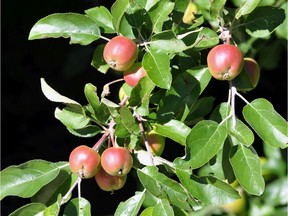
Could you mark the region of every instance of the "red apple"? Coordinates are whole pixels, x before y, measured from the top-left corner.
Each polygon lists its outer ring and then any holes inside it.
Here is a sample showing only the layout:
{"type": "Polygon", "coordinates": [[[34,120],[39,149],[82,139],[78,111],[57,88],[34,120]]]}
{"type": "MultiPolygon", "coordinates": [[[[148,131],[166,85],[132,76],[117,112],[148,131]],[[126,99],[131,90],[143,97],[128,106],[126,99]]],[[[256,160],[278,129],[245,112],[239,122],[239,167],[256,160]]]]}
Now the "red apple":
{"type": "Polygon", "coordinates": [[[237,76],[238,76],[242,69],[244,64],[243,57],[241,52],[238,47],[228,44],[222,44],[216,46],[212,48],[208,54],[207,59],[208,67],[210,72],[213,77],[219,80],[232,80],[237,76]]]}
{"type": "Polygon", "coordinates": [[[138,50],[137,46],[135,42],[129,38],[122,36],[117,36],[113,38],[105,45],[103,53],[103,57],[107,64],[109,64],[111,68],[117,71],[124,71],[130,68],[134,63],[137,58],[138,54],[138,50]]]}
{"type": "Polygon", "coordinates": [[[124,79],[127,84],[132,87],[136,86],[138,82],[141,78],[146,76],[146,72],[144,68],[142,67],[141,63],[136,63],[129,69],[125,71],[124,72],[124,79]]]}
{"type": "Polygon", "coordinates": [[[95,179],[98,185],[102,190],[107,191],[112,191],[121,189],[125,184],[127,176],[128,175],[120,176],[112,176],[105,172],[105,170],[101,167],[98,171],[95,176],[95,179]]]}
{"type": "Polygon", "coordinates": [[[108,148],[102,153],[101,158],[101,164],[103,168],[109,175],[116,176],[122,176],[127,175],[130,171],[132,167],[133,163],[133,159],[128,149],[121,147],[112,147],[108,148]]]}
{"type": "Polygon", "coordinates": [[[77,174],[82,178],[84,179],[91,178],[95,175],[99,167],[100,162],[101,158],[98,152],[87,146],[83,145],[77,147],[70,153],[69,160],[69,164],[72,171],[72,172],[77,174]]]}

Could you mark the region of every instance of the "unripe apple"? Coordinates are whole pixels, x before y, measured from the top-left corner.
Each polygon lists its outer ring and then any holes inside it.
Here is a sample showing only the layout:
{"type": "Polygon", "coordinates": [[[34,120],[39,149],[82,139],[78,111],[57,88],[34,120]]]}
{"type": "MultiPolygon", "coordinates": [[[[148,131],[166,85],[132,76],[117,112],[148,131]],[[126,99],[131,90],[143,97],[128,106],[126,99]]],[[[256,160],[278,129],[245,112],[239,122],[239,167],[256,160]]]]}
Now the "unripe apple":
{"type": "Polygon", "coordinates": [[[113,191],[121,189],[125,184],[127,176],[128,175],[120,176],[112,176],[105,172],[105,170],[101,167],[98,171],[95,176],[95,179],[98,185],[101,189],[105,191],[109,191],[113,192],[113,191]]]}
{"type": "Polygon", "coordinates": [[[136,86],[138,82],[141,78],[146,76],[147,75],[145,70],[142,66],[141,63],[136,63],[129,69],[125,71],[124,70],[123,76],[125,81],[128,85],[132,87],[136,86]]]}
{"type": "Polygon", "coordinates": [[[99,167],[100,162],[101,158],[98,152],[87,146],[83,145],[77,147],[70,153],[69,160],[69,164],[72,171],[72,172],[77,174],[82,178],[84,179],[91,178],[95,175],[99,167]]]}
{"type": "Polygon", "coordinates": [[[123,176],[127,175],[130,171],[132,167],[133,163],[133,159],[128,149],[121,147],[112,147],[108,148],[102,153],[101,158],[101,164],[103,168],[109,175],[116,176],[123,176]]]}
{"type": "Polygon", "coordinates": [[[260,69],[258,63],[252,58],[244,58],[244,66],[242,71],[233,81],[234,86],[238,89],[236,90],[245,91],[243,92],[252,90],[257,86],[260,76],[260,69]]]}
{"type": "Polygon", "coordinates": [[[215,79],[222,80],[232,80],[237,76],[238,76],[242,69],[244,64],[244,62],[242,54],[238,47],[235,46],[230,44],[222,44],[216,46],[212,48],[208,54],[207,59],[208,67],[211,74],[215,79]]]}
{"type": "Polygon", "coordinates": [[[152,130],[147,133],[146,132],[146,137],[151,151],[153,155],[158,156],[160,156],[162,154],[165,147],[165,137],[162,136],[158,134],[153,130],[152,130]]]}
{"type": "Polygon", "coordinates": [[[117,36],[113,38],[105,45],[103,53],[103,57],[107,64],[113,69],[117,71],[124,71],[130,68],[134,63],[137,58],[138,54],[138,50],[137,46],[135,42],[129,38],[122,36],[117,36]]]}

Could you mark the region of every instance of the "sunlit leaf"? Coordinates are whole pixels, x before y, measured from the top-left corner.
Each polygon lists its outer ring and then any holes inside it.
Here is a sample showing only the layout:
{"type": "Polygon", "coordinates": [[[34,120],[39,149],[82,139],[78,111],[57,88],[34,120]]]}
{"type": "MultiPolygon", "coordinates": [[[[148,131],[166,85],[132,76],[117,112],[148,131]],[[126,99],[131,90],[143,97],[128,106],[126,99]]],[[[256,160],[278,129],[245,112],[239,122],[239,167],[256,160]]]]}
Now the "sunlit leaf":
{"type": "Polygon", "coordinates": [[[261,0],[248,0],[241,4],[241,6],[237,9],[235,18],[238,19],[242,16],[250,13],[256,8],[260,1],[261,0]]]}
{"type": "Polygon", "coordinates": [[[73,215],[82,216],[91,216],[91,206],[89,202],[89,201],[82,197],[78,198],[75,198],[70,201],[66,206],[64,210],[64,212],[63,216],[69,216],[73,215]]]}

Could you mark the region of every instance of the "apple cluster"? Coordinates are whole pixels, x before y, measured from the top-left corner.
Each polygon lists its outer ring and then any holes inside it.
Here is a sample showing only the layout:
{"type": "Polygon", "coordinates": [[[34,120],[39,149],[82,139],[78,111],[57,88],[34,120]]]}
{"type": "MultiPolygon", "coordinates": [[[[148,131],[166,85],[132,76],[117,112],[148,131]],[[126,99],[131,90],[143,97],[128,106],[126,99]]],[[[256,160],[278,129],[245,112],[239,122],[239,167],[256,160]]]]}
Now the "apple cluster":
{"type": "Polygon", "coordinates": [[[215,79],[220,80],[226,80],[230,81],[233,80],[233,83],[238,90],[243,91],[249,91],[253,89],[257,86],[260,76],[260,69],[258,63],[252,58],[248,57],[244,58],[239,48],[236,46],[227,43],[225,44],[221,44],[216,46],[212,48],[208,54],[207,58],[207,62],[209,70],[211,74],[215,79]]]}
{"type": "Polygon", "coordinates": [[[98,152],[94,150],[94,149],[84,145],[80,145],[73,150],[70,154],[69,159],[69,164],[71,169],[73,173],[77,174],[81,179],[86,179],[94,177],[98,185],[102,190],[107,191],[112,191],[121,189],[125,184],[127,176],[131,169],[133,164],[133,159],[131,155],[129,150],[123,147],[110,147],[104,150],[101,156],[98,152]]]}
{"type": "Polygon", "coordinates": [[[103,53],[103,57],[107,64],[113,69],[120,72],[123,72],[123,77],[125,81],[129,86],[134,87],[138,82],[141,78],[146,76],[146,72],[141,63],[136,61],[138,56],[138,48],[135,42],[129,38],[122,36],[115,36],[105,45],[103,53]]]}

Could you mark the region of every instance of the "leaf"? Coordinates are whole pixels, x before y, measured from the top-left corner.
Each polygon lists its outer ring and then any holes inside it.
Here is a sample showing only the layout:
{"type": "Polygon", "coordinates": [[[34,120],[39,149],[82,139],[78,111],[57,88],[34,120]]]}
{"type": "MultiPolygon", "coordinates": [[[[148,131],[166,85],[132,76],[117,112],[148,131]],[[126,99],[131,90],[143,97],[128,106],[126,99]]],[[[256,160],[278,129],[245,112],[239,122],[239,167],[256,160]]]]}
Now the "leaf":
{"type": "Polygon", "coordinates": [[[223,10],[226,3],[226,0],[214,0],[216,1],[212,1],[211,4],[210,12],[211,18],[215,20],[218,19],[223,16],[223,10]]]}
{"type": "Polygon", "coordinates": [[[45,17],[39,20],[32,28],[29,34],[29,40],[48,38],[60,38],[58,37],[69,38],[70,36],[70,43],[74,44],[78,43],[82,45],[87,45],[100,38],[101,34],[99,28],[93,20],[86,16],[81,14],[73,13],[55,13],[57,14],[52,14],[45,17]]]}
{"type": "Polygon", "coordinates": [[[288,27],[288,16],[287,18],[288,10],[288,2],[282,2],[284,3],[280,6],[285,10],[286,17],[283,23],[277,27],[275,32],[278,37],[281,38],[288,40],[288,33],[287,35],[288,27]]]}
{"type": "Polygon", "coordinates": [[[70,201],[66,206],[64,210],[64,212],[63,216],[70,216],[74,215],[81,216],[91,216],[91,207],[89,201],[88,201],[82,197],[78,198],[75,198],[70,201]]]}
{"type": "Polygon", "coordinates": [[[30,203],[26,205],[21,207],[10,214],[9,216],[34,216],[43,215],[43,211],[47,208],[46,207],[44,204],[40,203],[30,203]]]}
{"type": "Polygon", "coordinates": [[[93,113],[97,119],[98,120],[103,123],[105,123],[109,117],[110,114],[108,109],[106,105],[100,102],[99,98],[97,94],[97,87],[90,83],[87,83],[84,88],[84,93],[87,100],[93,109],[94,112],[93,113]]]}
{"type": "Polygon", "coordinates": [[[206,163],[215,155],[216,155],[219,150],[223,144],[227,136],[227,129],[222,125],[210,120],[203,120],[195,125],[191,130],[186,140],[186,145],[188,149],[187,158],[184,160],[190,160],[186,163],[193,169],[198,168],[202,166],[206,163]]]}
{"type": "Polygon", "coordinates": [[[174,216],[174,212],[172,207],[170,205],[169,201],[166,199],[160,199],[158,203],[154,206],[152,214],[152,216],[160,216],[158,215],[165,216],[174,216]]]}
{"type": "Polygon", "coordinates": [[[151,30],[155,33],[158,33],[162,31],[162,27],[165,21],[167,20],[168,16],[173,10],[175,4],[167,0],[162,0],[160,1],[150,9],[148,13],[149,13],[151,20],[153,24],[153,29],[151,30]]]}
{"type": "Polygon", "coordinates": [[[246,105],[243,109],[243,115],[245,119],[248,123],[266,144],[276,147],[287,148],[288,144],[287,129],[287,123],[284,118],[279,115],[274,109],[271,103],[265,99],[259,98],[246,105]]]}
{"type": "Polygon", "coordinates": [[[211,78],[211,76],[207,68],[203,66],[200,66],[193,68],[179,74],[172,83],[171,87],[166,93],[164,97],[162,97],[157,114],[158,121],[163,122],[169,121],[170,119],[174,117],[179,120],[184,121],[189,113],[194,104],[199,96],[207,86],[211,78]]]}
{"type": "Polygon", "coordinates": [[[57,92],[47,84],[44,78],[42,78],[40,79],[41,85],[41,89],[43,93],[46,97],[48,99],[53,102],[57,102],[61,103],[70,104],[80,105],[79,103],[62,95],[57,92]]]}
{"type": "Polygon", "coordinates": [[[120,25],[123,17],[128,5],[129,5],[129,0],[116,0],[113,4],[111,8],[112,21],[113,26],[116,32],[119,32],[120,29],[120,25]]]}
{"type": "Polygon", "coordinates": [[[50,182],[55,178],[56,178],[59,173],[61,168],[62,168],[68,165],[56,164],[42,160],[34,160],[26,162],[20,165],[16,165],[10,166],[0,172],[1,176],[0,195],[1,201],[5,197],[10,195],[14,196],[18,196],[23,198],[27,198],[32,196],[39,191],[42,187],[50,182]]]}
{"type": "Polygon", "coordinates": [[[58,108],[56,108],[54,114],[56,119],[60,120],[67,128],[75,129],[79,129],[83,128],[90,122],[90,118],[89,118],[85,115],[84,110],[82,107],[76,106],[72,106],[74,107],[68,107],[64,108],[61,110],[58,108]]]}
{"type": "Polygon", "coordinates": [[[233,136],[235,138],[241,143],[247,146],[250,146],[254,141],[254,135],[251,129],[245,124],[240,120],[237,117],[236,121],[236,125],[234,129],[231,124],[231,127],[230,125],[229,135],[233,136]]]}
{"type": "Polygon", "coordinates": [[[59,215],[61,204],[62,197],[63,196],[59,195],[56,202],[55,202],[44,210],[43,215],[46,216],[55,215],[55,216],[59,215]]]}
{"type": "Polygon", "coordinates": [[[84,138],[94,137],[95,136],[101,132],[101,130],[98,126],[94,125],[88,125],[82,128],[78,129],[67,128],[70,133],[76,136],[84,138]]]}
{"type": "Polygon", "coordinates": [[[177,38],[175,34],[172,31],[168,30],[169,31],[164,31],[160,33],[156,34],[153,35],[150,42],[149,43],[150,47],[154,50],[161,50],[161,52],[170,53],[178,53],[183,51],[187,49],[186,45],[184,44],[182,40],[178,39],[177,38]]]}
{"type": "Polygon", "coordinates": [[[288,201],[288,195],[287,197],[288,191],[288,180],[287,176],[282,176],[284,177],[279,178],[268,184],[263,195],[264,200],[270,201],[267,204],[275,206],[286,205],[287,207],[288,201]]]}
{"type": "Polygon", "coordinates": [[[85,12],[89,18],[91,18],[96,24],[96,25],[100,27],[100,29],[103,28],[104,32],[105,33],[109,34],[110,33],[115,33],[113,26],[112,20],[112,16],[107,8],[103,6],[99,6],[101,7],[94,7],[87,10],[85,10],[85,12]]]}
{"type": "Polygon", "coordinates": [[[177,120],[173,120],[173,119],[168,122],[164,124],[161,124],[157,123],[153,125],[153,129],[159,134],[165,137],[167,137],[182,145],[186,146],[186,139],[188,135],[190,132],[191,128],[190,128],[183,123],[177,120]]]}
{"type": "Polygon", "coordinates": [[[251,149],[240,144],[233,147],[230,153],[230,161],[235,175],[238,181],[245,191],[246,191],[250,194],[256,195],[259,196],[263,193],[265,185],[265,184],[264,180],[262,176],[262,172],[260,160],[256,152],[251,149]]]}
{"type": "Polygon", "coordinates": [[[195,175],[191,174],[191,171],[185,169],[181,169],[176,166],[176,173],[181,183],[193,197],[195,197],[202,202],[208,205],[220,205],[232,202],[240,198],[238,192],[231,186],[223,181],[220,180],[211,176],[202,177],[198,177],[195,175]]]}
{"type": "Polygon", "coordinates": [[[145,193],[143,192],[141,192],[131,197],[127,200],[125,202],[121,202],[118,206],[114,214],[114,216],[127,216],[125,215],[133,216],[137,216],[140,209],[145,198],[145,193]]]}
{"type": "Polygon", "coordinates": [[[76,175],[72,175],[69,167],[68,162],[61,162],[59,163],[67,164],[67,169],[61,169],[57,177],[50,182],[39,190],[31,199],[31,201],[36,203],[36,202],[45,204],[47,206],[51,205],[58,200],[57,199],[57,198],[60,193],[63,197],[65,195],[72,186],[76,180],[78,176],[76,175]]]}
{"type": "Polygon", "coordinates": [[[106,63],[103,57],[103,54],[104,48],[106,44],[101,44],[97,46],[93,54],[92,59],[91,65],[95,68],[100,72],[104,74],[106,74],[110,67],[109,64],[106,63]]]}
{"type": "Polygon", "coordinates": [[[129,132],[135,132],[137,135],[137,131],[139,134],[139,127],[133,116],[133,115],[129,109],[130,108],[128,108],[124,106],[119,110],[121,121],[122,123],[129,132]]]}
{"type": "Polygon", "coordinates": [[[280,24],[284,22],[285,18],[285,13],[284,9],[280,8],[273,7],[267,6],[263,6],[265,7],[257,7],[253,12],[249,14],[246,20],[246,32],[253,37],[260,38],[266,37],[267,36],[271,34],[280,24]]]}
{"type": "Polygon", "coordinates": [[[190,198],[183,188],[182,188],[180,184],[174,180],[169,178],[165,175],[159,172],[158,173],[158,168],[154,166],[147,166],[142,169],[137,170],[137,172],[139,179],[141,183],[151,194],[160,199],[164,199],[162,198],[168,199],[171,204],[179,207],[180,208],[187,210],[191,210],[189,203],[191,201],[190,198]]]}
{"type": "Polygon", "coordinates": [[[158,52],[153,50],[149,50],[149,52],[146,52],[143,57],[142,64],[147,73],[148,77],[160,88],[169,89],[171,85],[172,80],[172,76],[170,70],[170,61],[169,57],[166,53],[158,52]]]}
{"type": "Polygon", "coordinates": [[[237,10],[236,13],[235,18],[238,19],[242,16],[246,15],[250,13],[256,8],[260,1],[261,0],[246,0],[246,2],[245,0],[237,10]]]}

